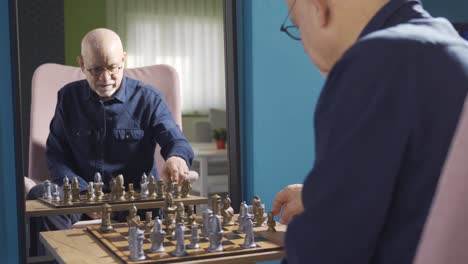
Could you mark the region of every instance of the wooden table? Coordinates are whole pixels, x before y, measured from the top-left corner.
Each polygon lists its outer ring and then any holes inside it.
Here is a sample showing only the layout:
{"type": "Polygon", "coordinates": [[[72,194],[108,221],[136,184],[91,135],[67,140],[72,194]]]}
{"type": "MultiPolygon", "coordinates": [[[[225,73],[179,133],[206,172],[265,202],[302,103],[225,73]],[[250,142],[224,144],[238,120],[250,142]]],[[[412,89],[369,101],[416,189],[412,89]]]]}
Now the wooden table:
{"type": "MultiPolygon", "coordinates": [[[[99,243],[95,240],[83,229],[73,229],[69,230],[42,232],[40,234],[41,241],[59,263],[118,263],[118,260],[99,243]]],[[[285,255],[283,250],[274,251],[218,258],[205,259],[189,262],[192,263],[218,263],[229,264],[252,263],[259,261],[268,261],[282,258],[285,255]]],[[[277,223],[277,232],[265,232],[266,227],[261,227],[255,228],[255,232],[262,232],[262,235],[283,246],[284,236],[287,226],[277,223]]]]}

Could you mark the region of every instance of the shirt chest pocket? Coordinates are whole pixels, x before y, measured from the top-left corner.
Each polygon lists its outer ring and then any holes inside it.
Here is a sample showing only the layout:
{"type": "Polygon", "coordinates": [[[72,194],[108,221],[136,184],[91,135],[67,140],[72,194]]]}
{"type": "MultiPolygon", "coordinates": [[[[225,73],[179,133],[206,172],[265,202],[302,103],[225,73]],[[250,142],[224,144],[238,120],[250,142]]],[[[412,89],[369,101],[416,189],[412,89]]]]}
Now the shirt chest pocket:
{"type": "Polygon", "coordinates": [[[122,142],[132,142],[141,140],[144,136],[144,130],[138,129],[114,129],[113,132],[113,137],[115,141],[122,142]]]}

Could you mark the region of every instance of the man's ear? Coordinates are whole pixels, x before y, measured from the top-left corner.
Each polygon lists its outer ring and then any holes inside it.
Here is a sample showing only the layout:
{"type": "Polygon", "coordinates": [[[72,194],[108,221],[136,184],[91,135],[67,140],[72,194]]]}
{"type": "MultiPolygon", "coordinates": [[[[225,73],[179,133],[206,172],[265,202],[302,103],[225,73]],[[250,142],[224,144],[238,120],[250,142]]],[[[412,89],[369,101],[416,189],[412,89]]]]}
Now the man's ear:
{"type": "Polygon", "coordinates": [[[84,58],[80,55],[76,57],[77,62],[79,65],[83,73],[85,73],[85,69],[83,59],[84,58]]]}
{"type": "Polygon", "coordinates": [[[310,0],[313,4],[316,11],[316,16],[318,21],[318,25],[321,27],[325,27],[329,25],[330,21],[330,5],[329,0],[310,0]]]}
{"type": "Polygon", "coordinates": [[[126,59],[126,56],[127,54],[124,50],[123,55],[122,62],[125,68],[126,59]]]}

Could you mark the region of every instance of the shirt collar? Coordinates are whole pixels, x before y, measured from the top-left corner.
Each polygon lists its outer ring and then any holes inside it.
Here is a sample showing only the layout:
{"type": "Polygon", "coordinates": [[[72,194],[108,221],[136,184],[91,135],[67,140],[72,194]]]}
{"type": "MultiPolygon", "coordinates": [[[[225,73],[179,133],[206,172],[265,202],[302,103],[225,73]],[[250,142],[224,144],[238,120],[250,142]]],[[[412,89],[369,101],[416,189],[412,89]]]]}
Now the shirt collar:
{"type": "MultiPolygon", "coordinates": [[[[121,102],[126,102],[128,97],[127,86],[127,77],[125,73],[124,73],[120,87],[114,95],[112,99],[109,100],[117,100],[121,102]]],[[[91,100],[89,99],[95,98],[96,100],[100,100],[99,96],[93,91],[88,82],[89,81],[84,80],[86,89],[86,91],[84,94],[86,99],[91,100]]]]}
{"type": "Polygon", "coordinates": [[[383,28],[390,26],[392,26],[388,24],[394,24],[389,21],[397,14],[400,9],[407,5],[413,5],[417,4],[421,5],[421,0],[391,0],[381,8],[374,16],[369,22],[363,30],[359,38],[360,38],[368,34],[383,28]]]}

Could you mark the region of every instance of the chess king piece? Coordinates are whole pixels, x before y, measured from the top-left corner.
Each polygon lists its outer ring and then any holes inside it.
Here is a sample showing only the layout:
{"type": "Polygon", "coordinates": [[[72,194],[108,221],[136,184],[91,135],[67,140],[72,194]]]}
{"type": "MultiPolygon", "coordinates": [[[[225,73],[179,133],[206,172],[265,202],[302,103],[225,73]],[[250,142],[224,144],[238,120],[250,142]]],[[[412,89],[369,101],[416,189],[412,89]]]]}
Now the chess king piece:
{"type": "Polygon", "coordinates": [[[257,215],[253,218],[255,218],[255,225],[256,227],[260,227],[264,225],[266,218],[267,220],[267,214],[264,212],[265,208],[263,203],[258,209],[257,207],[257,215]]]}
{"type": "Polygon", "coordinates": [[[240,206],[240,213],[238,219],[239,226],[237,230],[234,232],[239,233],[244,233],[244,225],[246,216],[248,212],[248,206],[245,201],[243,201],[240,206]]]}
{"type": "Polygon", "coordinates": [[[155,179],[153,175],[150,175],[149,177],[149,181],[147,185],[148,193],[148,197],[151,199],[156,199],[156,186],[155,179]]]}
{"type": "Polygon", "coordinates": [[[213,213],[213,211],[207,208],[207,210],[206,208],[202,214],[203,222],[202,230],[201,235],[201,236],[206,237],[209,235],[210,225],[210,217],[213,213]]]}
{"type": "Polygon", "coordinates": [[[51,181],[49,180],[45,180],[47,181],[44,181],[43,185],[44,189],[43,198],[46,199],[52,199],[51,185],[51,181]]]}
{"type": "Polygon", "coordinates": [[[182,202],[178,202],[177,204],[176,215],[176,222],[177,224],[186,222],[185,221],[185,210],[184,206],[182,202]]]}
{"type": "Polygon", "coordinates": [[[210,243],[208,249],[207,247],[207,251],[212,252],[219,252],[223,251],[222,239],[223,237],[224,232],[222,228],[220,217],[220,216],[213,214],[210,217],[210,222],[209,239],[210,243]]]}
{"type": "Polygon", "coordinates": [[[136,204],[133,204],[129,211],[129,214],[126,219],[129,227],[139,227],[141,223],[140,222],[140,218],[138,214],[137,216],[137,209],[135,205],[136,204]]]}
{"type": "Polygon", "coordinates": [[[72,204],[71,186],[69,182],[69,180],[67,176],[65,176],[63,180],[63,185],[64,199],[64,203],[65,205],[69,205],[72,204]]]}
{"type": "Polygon", "coordinates": [[[151,232],[152,227],[153,229],[154,224],[154,220],[152,218],[152,211],[147,211],[145,215],[145,227],[146,231],[151,232]]]}
{"type": "Polygon", "coordinates": [[[175,250],[171,252],[171,255],[179,257],[187,254],[185,246],[184,233],[184,227],[183,223],[178,223],[176,228],[175,231],[176,248],[175,250]]]}
{"type": "Polygon", "coordinates": [[[101,174],[98,172],[96,172],[94,178],[94,182],[95,192],[96,200],[100,201],[102,200],[104,196],[103,189],[103,185],[104,185],[102,181],[101,174]]]}
{"type": "Polygon", "coordinates": [[[52,193],[52,200],[56,202],[58,202],[62,199],[60,199],[60,195],[59,188],[57,184],[53,184],[52,193]]]}
{"type": "Polygon", "coordinates": [[[276,223],[276,221],[274,219],[273,213],[271,212],[268,213],[268,218],[267,223],[268,227],[267,231],[274,232],[276,232],[276,227],[275,229],[276,223]]]}
{"type": "Polygon", "coordinates": [[[88,182],[87,189],[87,202],[90,203],[95,202],[94,185],[94,183],[92,182],[88,182]]]}
{"type": "Polygon", "coordinates": [[[131,233],[129,229],[129,236],[133,236],[132,237],[128,239],[132,241],[130,242],[129,240],[130,260],[134,261],[138,261],[145,260],[146,258],[143,248],[144,235],[143,231],[136,227],[130,227],[130,229],[135,229],[131,233]]]}
{"type": "Polygon", "coordinates": [[[187,178],[186,178],[182,181],[181,192],[181,198],[186,198],[190,197],[190,194],[189,194],[192,189],[191,181],[187,178]]]}
{"type": "Polygon", "coordinates": [[[164,181],[162,179],[158,179],[157,184],[157,194],[156,199],[165,199],[164,192],[164,181]]]}
{"type": "Polygon", "coordinates": [[[244,243],[240,246],[243,248],[255,248],[256,246],[254,234],[253,224],[252,220],[252,216],[251,214],[247,214],[244,221],[244,226],[245,238],[244,243]]]}
{"type": "Polygon", "coordinates": [[[111,219],[112,207],[108,204],[107,203],[102,206],[102,218],[101,227],[101,231],[105,233],[110,231],[113,230],[113,225],[112,227],[111,219]]]}
{"type": "Polygon", "coordinates": [[[120,174],[116,177],[116,181],[114,189],[115,195],[116,200],[121,201],[126,201],[125,194],[124,178],[122,174],[120,174]]]}
{"type": "Polygon", "coordinates": [[[162,229],[162,225],[161,220],[157,216],[154,221],[154,227],[152,232],[150,236],[150,240],[152,241],[152,245],[149,251],[153,253],[158,253],[163,252],[165,251],[163,243],[166,232],[162,229]]]}
{"type": "Polygon", "coordinates": [[[213,214],[220,216],[221,216],[220,207],[221,197],[219,195],[215,194],[211,196],[212,208],[213,214]]]}
{"type": "Polygon", "coordinates": [[[198,233],[198,226],[199,225],[195,224],[191,226],[191,237],[190,241],[192,242],[188,245],[187,244],[187,248],[192,249],[199,249],[200,247],[200,245],[198,244],[200,240],[198,233]]]}
{"type": "Polygon", "coordinates": [[[223,226],[230,226],[234,225],[234,223],[232,219],[234,215],[234,210],[231,206],[231,200],[228,195],[226,195],[223,200],[223,208],[221,212],[221,213],[223,217],[223,226]]]}
{"type": "Polygon", "coordinates": [[[188,205],[187,213],[188,221],[188,225],[192,225],[190,226],[196,225],[196,214],[194,212],[194,205],[188,205]]]}
{"type": "Polygon", "coordinates": [[[78,179],[77,177],[73,177],[72,184],[72,202],[80,202],[80,189],[78,179]]]}
{"type": "Polygon", "coordinates": [[[135,194],[133,183],[129,183],[128,186],[128,200],[133,201],[135,200],[134,194],[135,194]]]}
{"type": "Polygon", "coordinates": [[[143,173],[142,177],[141,175],[140,186],[140,195],[142,198],[146,198],[148,195],[149,194],[148,189],[148,182],[146,173],[143,173]]]}

